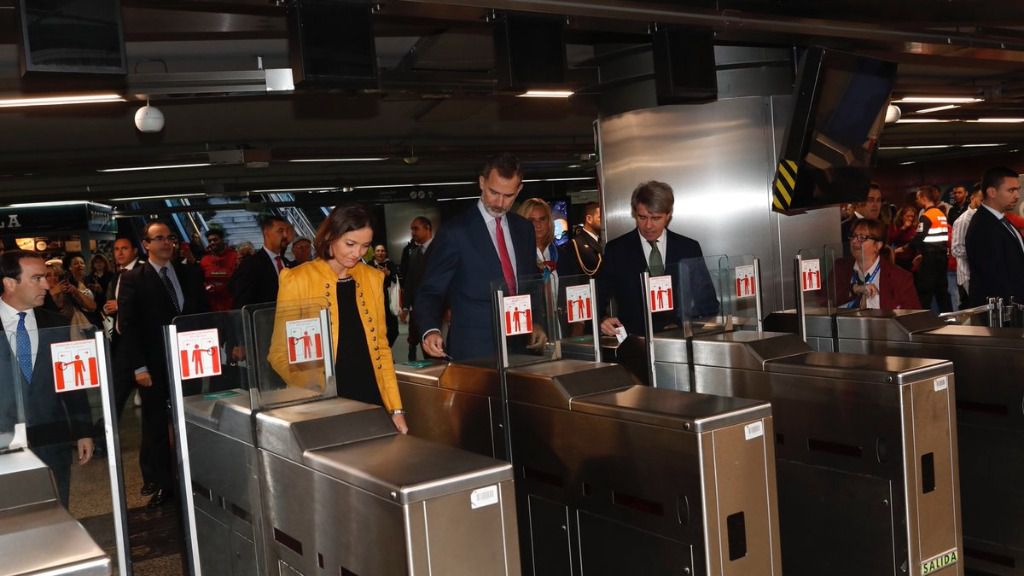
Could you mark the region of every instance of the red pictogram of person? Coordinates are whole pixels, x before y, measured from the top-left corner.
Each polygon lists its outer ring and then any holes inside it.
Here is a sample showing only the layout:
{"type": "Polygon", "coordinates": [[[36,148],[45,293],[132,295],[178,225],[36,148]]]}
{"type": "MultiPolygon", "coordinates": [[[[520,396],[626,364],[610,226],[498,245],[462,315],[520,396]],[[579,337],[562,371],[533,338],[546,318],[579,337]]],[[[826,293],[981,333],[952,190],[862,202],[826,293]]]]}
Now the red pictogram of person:
{"type": "Polygon", "coordinates": [[[303,357],[309,359],[312,355],[312,340],[308,332],[309,331],[304,331],[303,335],[301,338],[303,346],[303,357]]]}
{"type": "Polygon", "coordinates": [[[513,317],[514,329],[513,331],[517,333],[521,331],[520,309],[516,306],[513,311],[513,317]]]}
{"type": "Polygon", "coordinates": [[[85,363],[77,353],[71,363],[73,367],[74,375],[74,386],[85,386],[85,363]]]}

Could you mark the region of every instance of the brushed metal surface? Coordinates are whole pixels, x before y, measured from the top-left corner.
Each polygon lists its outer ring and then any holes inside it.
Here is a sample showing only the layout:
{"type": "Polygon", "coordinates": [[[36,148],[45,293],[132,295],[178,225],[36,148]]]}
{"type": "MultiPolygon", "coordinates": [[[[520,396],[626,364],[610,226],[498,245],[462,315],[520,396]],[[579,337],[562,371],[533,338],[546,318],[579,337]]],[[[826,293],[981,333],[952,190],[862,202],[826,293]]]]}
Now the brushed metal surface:
{"type": "Polygon", "coordinates": [[[617,391],[590,395],[571,402],[570,409],[574,411],[696,433],[703,433],[770,416],[772,408],[766,402],[695,393],[681,393],[671,390],[641,386],[633,386],[617,391]]]}
{"type": "Polygon", "coordinates": [[[625,113],[600,119],[597,127],[604,226],[606,239],[616,238],[634,227],[629,205],[631,193],[639,183],[654,179],[669,183],[675,190],[675,207],[670,229],[700,241],[704,254],[751,254],[761,259],[765,303],[769,310],[792,306],[791,256],[797,249],[840,242],[839,210],[823,209],[796,215],[782,215],[771,212],[770,186],[792,106],[790,96],[731,98],[695,106],[664,106],[625,113]]]}
{"type": "Polygon", "coordinates": [[[939,317],[929,310],[860,310],[843,313],[836,317],[836,333],[839,338],[870,339],[879,339],[893,341],[905,341],[910,339],[912,334],[941,328],[946,325],[939,317]]]}
{"type": "Polygon", "coordinates": [[[252,426],[250,397],[248,391],[236,389],[226,391],[213,395],[198,395],[188,396],[183,399],[186,421],[197,425],[209,430],[213,430],[250,445],[254,443],[254,438],[252,426]]]}
{"type": "Polygon", "coordinates": [[[720,366],[741,369],[762,370],[768,361],[791,357],[801,356],[809,351],[809,347],[798,337],[792,334],[766,332],[740,331],[697,337],[692,342],[694,364],[705,366],[720,366]]]}
{"type": "Polygon", "coordinates": [[[449,367],[448,363],[440,361],[432,361],[428,366],[414,366],[404,363],[395,363],[395,370],[400,380],[423,386],[438,386],[441,375],[449,367]]]}
{"type": "Polygon", "coordinates": [[[0,575],[33,575],[42,574],[58,576],[107,576],[111,574],[111,561],[80,524],[55,499],[51,502],[32,504],[0,514],[0,556],[3,560],[0,575]]]}
{"type": "Polygon", "coordinates": [[[53,477],[48,467],[29,449],[0,455],[0,513],[31,504],[39,504],[57,500],[56,489],[53,477]]]}
{"type": "Polygon", "coordinates": [[[564,409],[568,409],[574,399],[594,394],[627,388],[636,385],[636,380],[620,365],[591,362],[569,359],[511,369],[507,373],[510,401],[521,402],[564,409]]]}
{"type": "Polygon", "coordinates": [[[311,469],[380,497],[404,504],[422,501],[477,487],[512,479],[512,470],[508,463],[410,436],[395,435],[310,451],[304,455],[303,464],[311,469]]]}
{"type": "Polygon", "coordinates": [[[500,385],[493,361],[487,360],[476,362],[452,363],[441,375],[438,386],[442,388],[459,392],[494,397],[500,396],[500,385]]]}
{"type": "Polygon", "coordinates": [[[343,398],[329,398],[308,403],[270,410],[257,415],[257,444],[259,448],[278,454],[297,462],[301,462],[305,451],[397,434],[390,417],[383,408],[343,398]]]}
{"type": "Polygon", "coordinates": [[[782,358],[766,363],[766,370],[770,373],[812,376],[830,379],[848,379],[863,382],[885,383],[890,382],[903,383],[926,378],[934,378],[952,373],[953,367],[949,361],[933,359],[892,356],[872,356],[855,354],[820,352],[811,352],[801,355],[782,358]]]}

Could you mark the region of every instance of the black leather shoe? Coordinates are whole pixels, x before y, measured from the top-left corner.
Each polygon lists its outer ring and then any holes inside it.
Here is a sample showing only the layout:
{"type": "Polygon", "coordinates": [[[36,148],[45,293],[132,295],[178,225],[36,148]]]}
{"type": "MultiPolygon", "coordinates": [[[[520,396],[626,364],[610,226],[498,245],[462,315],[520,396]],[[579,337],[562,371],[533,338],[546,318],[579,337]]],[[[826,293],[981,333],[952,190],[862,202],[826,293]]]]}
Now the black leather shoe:
{"type": "Polygon", "coordinates": [[[158,488],[147,504],[147,509],[157,509],[167,504],[174,502],[174,495],[172,491],[164,488],[158,488]]]}
{"type": "Polygon", "coordinates": [[[159,486],[156,482],[145,482],[140,492],[141,496],[149,496],[153,494],[158,490],[159,486]]]}

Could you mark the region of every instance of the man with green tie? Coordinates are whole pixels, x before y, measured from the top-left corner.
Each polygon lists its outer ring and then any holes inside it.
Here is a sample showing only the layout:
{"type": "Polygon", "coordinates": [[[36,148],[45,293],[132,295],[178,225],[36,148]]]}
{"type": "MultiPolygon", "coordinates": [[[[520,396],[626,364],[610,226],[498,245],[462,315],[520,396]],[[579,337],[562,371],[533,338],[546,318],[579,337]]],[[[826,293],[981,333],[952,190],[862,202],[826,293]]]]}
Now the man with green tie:
{"type": "Polygon", "coordinates": [[[705,317],[717,314],[719,306],[707,269],[703,264],[700,244],[692,239],[668,230],[672,218],[674,203],[674,192],[668,184],[656,181],[641,183],[634,191],[631,200],[631,212],[636,224],[635,229],[609,242],[605,249],[602,273],[598,278],[599,308],[605,314],[610,301],[615,300],[617,313],[604,318],[601,323],[601,333],[612,336],[620,325],[630,334],[643,335],[645,310],[640,275],[646,270],[652,277],[666,275],[673,276],[673,311],[654,314],[654,330],[659,331],[672,324],[677,324],[683,318],[705,317]],[[681,269],[686,280],[680,293],[681,269]]]}

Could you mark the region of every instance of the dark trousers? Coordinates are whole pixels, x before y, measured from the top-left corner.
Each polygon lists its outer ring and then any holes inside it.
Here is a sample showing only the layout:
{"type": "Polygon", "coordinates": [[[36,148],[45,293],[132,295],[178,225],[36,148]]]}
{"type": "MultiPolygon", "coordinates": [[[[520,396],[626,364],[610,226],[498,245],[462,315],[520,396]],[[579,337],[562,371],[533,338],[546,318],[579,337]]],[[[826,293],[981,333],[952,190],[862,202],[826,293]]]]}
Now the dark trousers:
{"type": "Polygon", "coordinates": [[[922,260],[919,268],[914,277],[915,285],[919,298],[921,306],[927,309],[931,308],[933,299],[937,300],[939,312],[952,312],[952,305],[947,286],[947,270],[948,260],[944,249],[926,249],[922,255],[922,260]]]}
{"type": "MultiPolygon", "coordinates": [[[[135,387],[134,371],[130,364],[128,356],[127,343],[122,340],[115,340],[112,345],[112,365],[115,400],[114,410],[120,423],[125,406],[135,387]]],[[[140,443],[139,464],[144,483],[153,482],[155,477],[152,468],[145,459],[149,453],[145,444],[147,439],[144,433],[140,443]]]]}
{"type": "Polygon", "coordinates": [[[73,452],[72,443],[65,442],[31,447],[32,452],[45,464],[51,469],[56,483],[58,497],[65,508],[69,506],[70,481],[73,452]]]}
{"type": "Polygon", "coordinates": [[[407,338],[408,345],[408,362],[414,362],[417,360],[417,351],[420,346],[421,340],[421,332],[413,317],[412,311],[410,310],[407,317],[408,319],[408,330],[409,330],[407,338]]]}
{"type": "Polygon", "coordinates": [[[155,376],[151,370],[150,374],[153,378],[153,385],[149,387],[138,387],[142,403],[142,434],[140,452],[140,464],[143,464],[144,481],[157,483],[160,487],[169,490],[174,490],[173,457],[170,445],[169,429],[168,388],[166,380],[155,376]],[[150,476],[146,479],[147,468],[150,476]]]}

